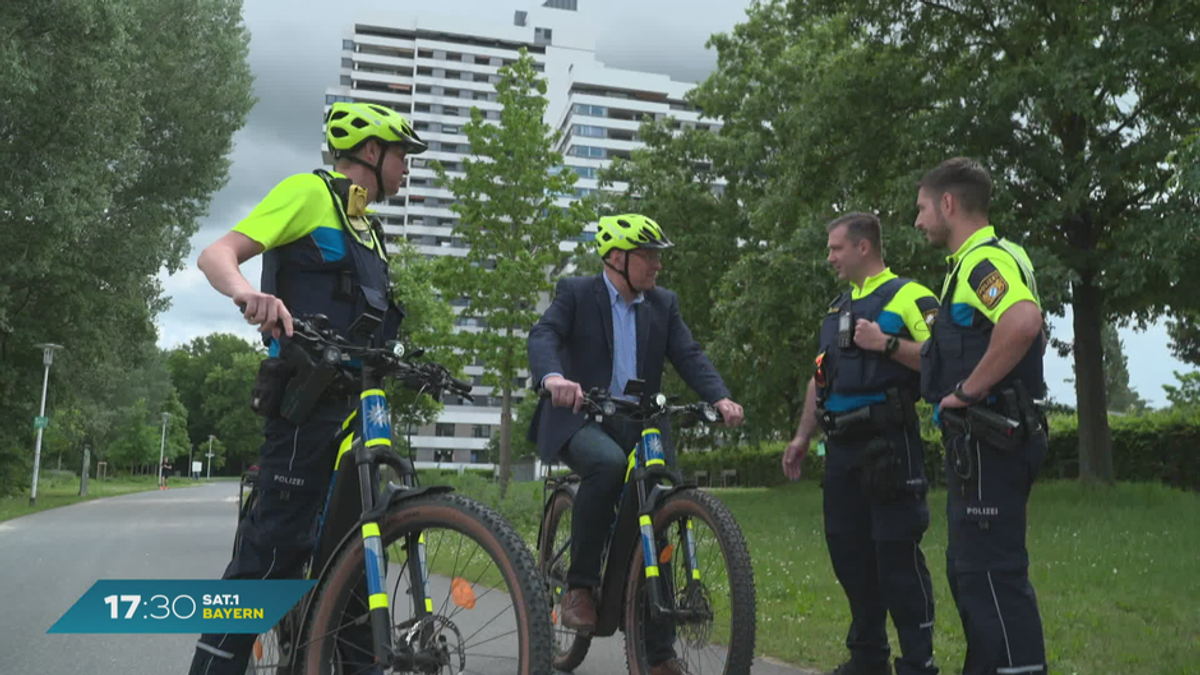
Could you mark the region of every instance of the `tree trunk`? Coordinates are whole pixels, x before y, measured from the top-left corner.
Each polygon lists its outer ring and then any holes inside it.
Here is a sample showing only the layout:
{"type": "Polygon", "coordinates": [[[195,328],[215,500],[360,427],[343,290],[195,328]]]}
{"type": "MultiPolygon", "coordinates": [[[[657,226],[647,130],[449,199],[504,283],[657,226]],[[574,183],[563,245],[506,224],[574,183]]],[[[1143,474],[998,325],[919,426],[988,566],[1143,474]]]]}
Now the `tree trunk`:
{"type": "Polygon", "coordinates": [[[511,466],[511,444],[512,422],[511,416],[512,404],[512,390],[511,381],[507,381],[503,389],[500,440],[500,479],[501,499],[505,498],[509,481],[511,466]]]}
{"type": "Polygon", "coordinates": [[[1091,275],[1086,275],[1072,286],[1073,299],[1074,349],[1078,419],[1079,465],[1081,481],[1091,483],[1112,484],[1114,480],[1110,430],[1107,417],[1102,335],[1102,304],[1099,290],[1092,282],[1091,275]]]}

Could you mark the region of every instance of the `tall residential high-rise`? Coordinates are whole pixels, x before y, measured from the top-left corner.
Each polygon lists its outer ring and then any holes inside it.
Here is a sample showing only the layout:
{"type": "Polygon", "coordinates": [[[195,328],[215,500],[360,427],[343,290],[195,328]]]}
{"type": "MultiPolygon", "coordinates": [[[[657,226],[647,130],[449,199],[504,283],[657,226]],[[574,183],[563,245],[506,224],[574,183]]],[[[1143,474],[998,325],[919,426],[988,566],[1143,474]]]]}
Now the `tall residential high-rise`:
{"type": "MultiPolygon", "coordinates": [[[[430,150],[412,159],[407,188],[384,204],[376,205],[388,239],[404,237],[426,255],[465,255],[467,248],[453,232],[459,216],[448,208],[455,200],[449,191],[436,185],[436,174],[427,164],[436,158],[452,173],[469,154],[469,143],[462,130],[474,105],[490,120],[499,120],[501,108],[494,88],[500,67],[515,61],[524,46],[548,81],[546,123],[565,132],[558,148],[564,155],[564,164],[581,176],[574,195],[560,198],[561,205],[597,189],[596,172],[616,157],[626,157],[641,144],[637,129],[644,115],[658,120],[670,115],[684,124],[704,124],[682,98],[693,85],[673,81],[664,75],[606,68],[595,56],[595,36],[578,10],[577,0],[546,0],[542,5],[514,12],[511,24],[488,22],[464,16],[401,15],[357,22],[344,33],[339,85],[326,90],[326,111],[335,101],[365,101],[385,105],[407,116],[430,150]]],[[[482,366],[470,365],[465,372],[475,381],[474,404],[450,396],[437,423],[415,431],[412,440],[420,462],[486,463],[485,448],[491,435],[499,431],[501,399],[481,383],[482,366]]],[[[458,318],[455,330],[478,331],[477,319],[458,318]]],[[[323,159],[331,164],[331,157],[323,146],[323,159]]]]}

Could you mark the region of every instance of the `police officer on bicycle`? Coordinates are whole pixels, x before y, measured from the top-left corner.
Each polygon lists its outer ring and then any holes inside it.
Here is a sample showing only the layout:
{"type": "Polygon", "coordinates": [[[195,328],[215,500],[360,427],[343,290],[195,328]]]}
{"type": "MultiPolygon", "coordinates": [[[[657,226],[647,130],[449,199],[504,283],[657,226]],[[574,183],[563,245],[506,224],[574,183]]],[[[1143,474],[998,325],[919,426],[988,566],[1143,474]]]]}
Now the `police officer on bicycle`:
{"type": "Polygon", "coordinates": [[[916,225],[933,246],[953,250],[931,339],[922,355],[922,396],[937,406],[947,453],[948,580],[967,638],[964,675],[1045,673],[1046,665],[1042,627],[1034,590],[1028,579],[1028,556],[1025,540],[1027,503],[1033,481],[1048,450],[1045,423],[1033,400],[1044,396],[1043,359],[1045,340],[1041,310],[1030,258],[1021,247],[998,238],[988,219],[991,191],[991,176],[977,161],[956,157],[929,171],[919,182],[916,225]]]}
{"type": "Polygon", "coordinates": [[[848,213],[827,224],[829,260],[841,280],[849,281],[853,288],[834,299],[822,324],[816,374],[809,384],[800,425],[784,456],[783,469],[792,480],[799,479],[801,466],[818,425],[825,431],[828,447],[823,491],[826,540],[834,570],[849,601],[852,620],[846,641],[851,658],[832,672],[838,675],[870,675],[891,673],[886,623],[889,612],[896,629],[902,654],[894,663],[899,675],[938,673],[933,656],[934,605],[931,579],[919,544],[929,524],[922,442],[915,405],[918,394],[921,343],[925,341],[938,306],[932,292],[920,284],[892,273],[883,263],[880,220],[868,213],[848,213]]]}
{"type": "MultiPolygon", "coordinates": [[[[292,315],[323,314],[329,327],[360,342],[380,346],[396,336],[403,313],[392,301],[382,227],[366,213],[366,204],[394,196],[403,185],[408,171],[406,157],[427,149],[406,118],[378,104],[334,102],[326,120],[326,139],[336,168],[291,176],[279,183],[234,229],[203,251],[197,263],[213,287],[242,307],[246,322],[259,326],[270,349],[255,386],[256,411],[266,416],[257,483],[260,499],[239,527],[237,553],[224,572],[224,579],[296,578],[313,549],[315,525],[328,488],[333,462],[330,443],[357,402],[356,384],[335,385],[317,393],[288,390],[289,381],[304,365],[302,351],[288,341],[292,334],[292,315]],[[261,290],[255,290],[239,271],[240,263],[263,253],[261,290]],[[312,398],[305,404],[287,405],[288,416],[281,415],[280,401],[290,395],[312,398]]],[[[245,673],[255,634],[204,634],[198,642],[191,669],[192,674],[245,673]]],[[[369,624],[362,635],[366,655],[372,653],[369,624]]],[[[353,666],[353,654],[346,654],[347,663],[353,666]]]]}
{"type": "MultiPolygon", "coordinates": [[[[637,213],[600,218],[595,245],[606,267],[600,275],[560,279],[553,301],[528,335],[528,355],[533,381],[551,393],[550,400],[541,400],[529,429],[530,440],[537,443],[542,460],[550,463],[559,457],[581,477],[572,519],[572,547],[567,592],[563,599],[562,624],[585,635],[594,629],[597,618],[592,592],[600,584],[602,550],[624,482],[627,454],[640,438],[641,427],[611,418],[602,427],[589,421],[580,412],[584,390],[601,387],[622,398],[627,380],[644,379],[647,392],[658,392],[667,358],[685,381],[723,415],[726,425],[737,426],[743,419],[742,407],[730,400],[728,389],[682,320],[676,294],[656,286],[661,252],[673,245],[656,222],[637,213]]],[[[673,648],[674,628],[665,620],[647,626],[647,649],[652,675],[675,675],[684,671],[673,648]]],[[[667,426],[662,428],[667,463],[675,463],[667,426]]]]}

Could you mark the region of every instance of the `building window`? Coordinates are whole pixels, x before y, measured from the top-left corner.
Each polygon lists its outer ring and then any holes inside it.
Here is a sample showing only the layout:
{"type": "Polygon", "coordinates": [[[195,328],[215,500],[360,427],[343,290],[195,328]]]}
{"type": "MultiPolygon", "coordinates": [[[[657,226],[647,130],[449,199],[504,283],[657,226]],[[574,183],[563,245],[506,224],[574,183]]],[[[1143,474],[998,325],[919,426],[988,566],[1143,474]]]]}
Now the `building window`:
{"type": "Polygon", "coordinates": [[[460,130],[458,126],[443,125],[442,129],[442,133],[449,134],[459,134],[460,130]]]}
{"type": "Polygon", "coordinates": [[[475,438],[490,438],[490,425],[474,425],[472,431],[472,436],[475,438]]]}
{"type": "Polygon", "coordinates": [[[453,462],[453,449],[434,449],[434,462],[453,462]]]}
{"type": "Polygon", "coordinates": [[[454,424],[448,423],[437,423],[436,425],[435,432],[436,436],[441,437],[454,437],[454,424]]]}
{"type": "Polygon", "coordinates": [[[601,106],[585,104],[575,104],[574,109],[575,114],[602,117],[607,117],[607,111],[605,107],[601,106]]]}
{"type": "Polygon", "coordinates": [[[606,129],[602,127],[590,125],[574,125],[574,132],[576,135],[589,137],[604,138],[607,136],[606,129]]]}
{"type": "Polygon", "coordinates": [[[353,51],[355,48],[355,42],[352,40],[345,40],[344,38],[343,43],[343,47],[342,45],[343,50],[349,50],[353,51]]]}
{"type": "Polygon", "coordinates": [[[606,149],[598,147],[577,145],[572,147],[572,150],[570,154],[581,157],[598,158],[603,158],[607,156],[606,149]]]}
{"type": "Polygon", "coordinates": [[[539,27],[535,27],[534,38],[534,42],[538,45],[548,45],[552,44],[552,29],[539,27]]]}
{"type": "Polygon", "coordinates": [[[597,171],[594,167],[570,166],[568,167],[576,172],[579,177],[583,178],[594,179],[597,175],[597,171]]]}

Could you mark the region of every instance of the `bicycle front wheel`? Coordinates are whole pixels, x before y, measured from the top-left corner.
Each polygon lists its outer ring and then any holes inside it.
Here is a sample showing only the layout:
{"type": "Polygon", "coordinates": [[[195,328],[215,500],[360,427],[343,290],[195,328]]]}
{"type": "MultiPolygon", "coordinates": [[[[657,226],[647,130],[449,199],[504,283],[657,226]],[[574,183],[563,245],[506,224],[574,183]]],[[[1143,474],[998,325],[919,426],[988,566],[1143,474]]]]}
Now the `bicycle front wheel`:
{"type": "Polygon", "coordinates": [[[658,576],[646,577],[643,546],[636,547],[627,580],[624,618],[627,655],[630,675],[648,675],[652,666],[668,658],[678,658],[690,675],[749,675],[753,658],[756,627],[756,603],[752,564],[743,534],[726,506],[711,495],[691,488],[671,495],[658,508],[651,523],[658,544],[658,576]],[[676,615],[650,620],[648,583],[659,583],[661,604],[676,615]]]}
{"type": "MultiPolygon", "coordinates": [[[[388,603],[394,650],[421,658],[423,672],[489,674],[549,675],[552,646],[549,600],[530,551],[512,526],[491,508],[459,494],[439,493],[408,499],[392,510],[378,523],[386,559],[388,603]],[[424,556],[428,592],[413,585],[413,567],[420,568],[424,556]]],[[[358,537],[340,555],[318,591],[317,601],[302,644],[304,673],[311,675],[408,672],[374,665],[366,591],[363,541],[358,537]]]]}

